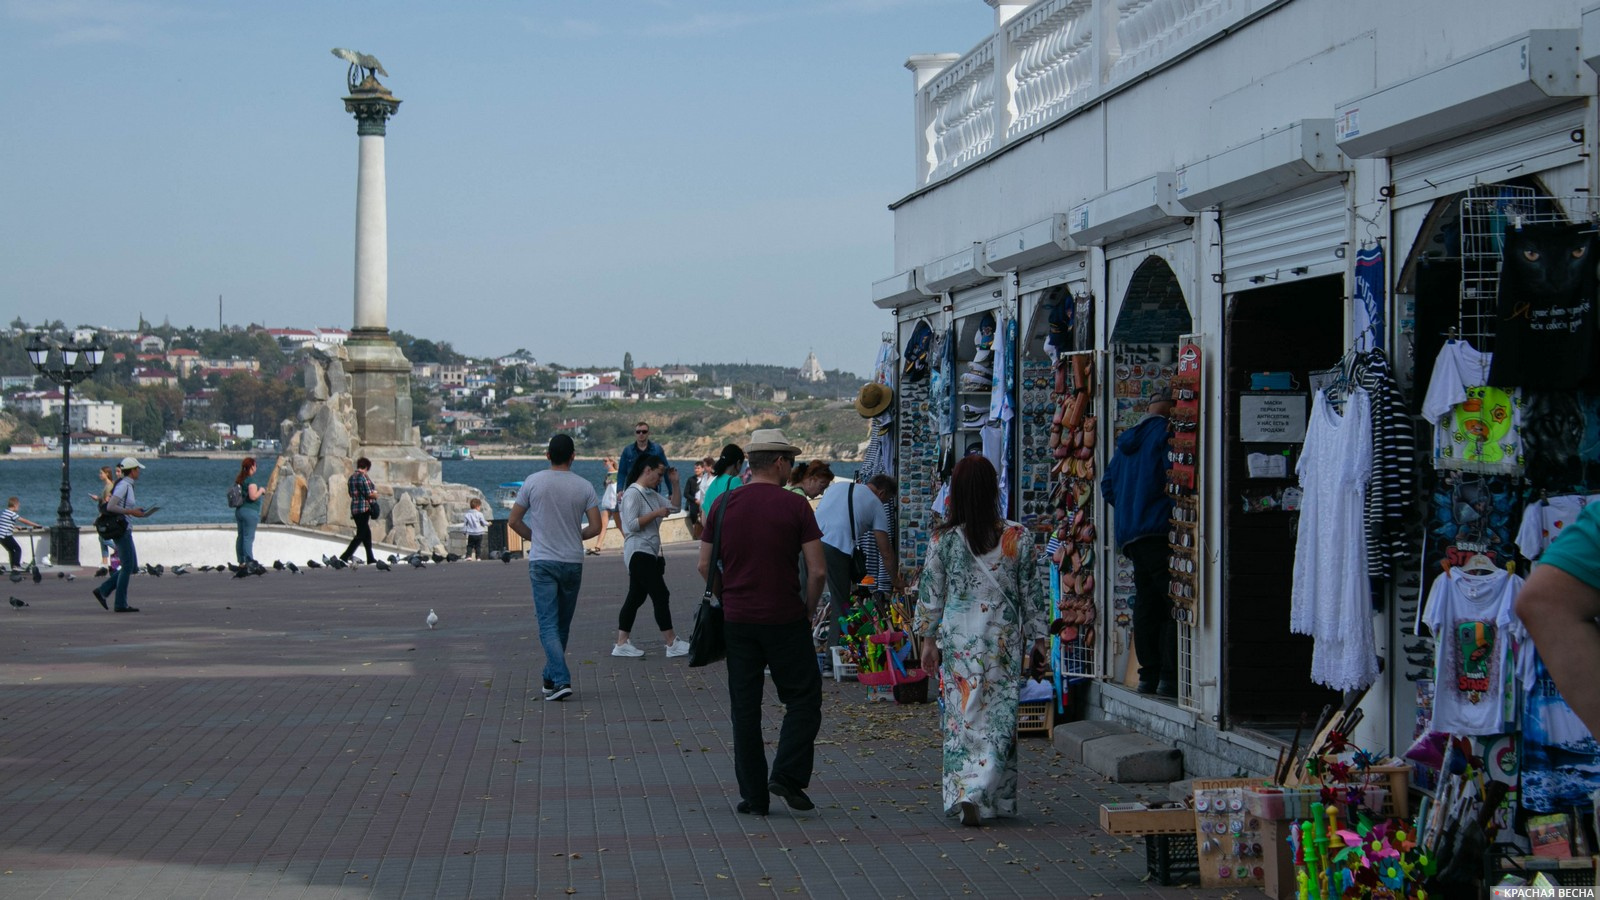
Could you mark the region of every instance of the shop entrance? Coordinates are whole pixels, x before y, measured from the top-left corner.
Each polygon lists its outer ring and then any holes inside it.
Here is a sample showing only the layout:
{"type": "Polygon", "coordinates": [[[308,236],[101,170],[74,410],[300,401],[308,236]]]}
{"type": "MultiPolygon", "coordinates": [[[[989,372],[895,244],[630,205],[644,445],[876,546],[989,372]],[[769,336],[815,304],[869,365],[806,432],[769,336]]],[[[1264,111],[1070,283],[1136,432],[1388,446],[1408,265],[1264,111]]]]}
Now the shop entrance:
{"type": "Polygon", "coordinates": [[[1309,413],[1309,373],[1337,363],[1345,347],[1343,277],[1330,276],[1239,292],[1230,300],[1225,333],[1225,425],[1223,485],[1211,495],[1223,504],[1223,715],[1227,726],[1251,728],[1287,740],[1303,715],[1312,726],[1324,704],[1339,702],[1339,695],[1309,680],[1313,639],[1288,631],[1298,513],[1281,509],[1285,490],[1294,487],[1301,444],[1260,442],[1261,433],[1243,423],[1244,406],[1256,411],[1261,400],[1304,404],[1309,413]]]}
{"type": "MultiPolygon", "coordinates": [[[[1110,338],[1112,362],[1109,380],[1112,388],[1113,439],[1143,418],[1147,401],[1156,391],[1169,386],[1175,372],[1179,337],[1193,332],[1193,322],[1179,280],[1165,259],[1154,255],[1144,259],[1134,271],[1123,298],[1110,338]]],[[[1113,553],[1110,621],[1115,639],[1111,645],[1110,675],[1113,680],[1131,687],[1138,682],[1138,673],[1131,641],[1132,609],[1134,578],[1132,563],[1119,553],[1113,553]]],[[[1193,624],[1180,621],[1177,625],[1179,702],[1192,703],[1191,655],[1193,624]]]]}

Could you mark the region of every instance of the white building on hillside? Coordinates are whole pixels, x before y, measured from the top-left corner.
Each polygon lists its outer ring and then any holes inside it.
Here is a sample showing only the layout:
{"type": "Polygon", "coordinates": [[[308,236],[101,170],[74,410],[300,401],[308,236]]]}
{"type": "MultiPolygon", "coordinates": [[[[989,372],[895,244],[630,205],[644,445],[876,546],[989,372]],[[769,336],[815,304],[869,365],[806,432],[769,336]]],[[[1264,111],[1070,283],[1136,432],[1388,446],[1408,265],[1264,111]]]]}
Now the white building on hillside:
{"type": "Polygon", "coordinates": [[[78,399],[71,406],[69,416],[69,427],[74,431],[90,431],[121,435],[123,427],[123,408],[121,404],[111,401],[98,401],[78,399]]]}
{"type": "Polygon", "coordinates": [[[800,380],[816,383],[826,382],[826,376],[813,350],[808,355],[799,372],[800,380]]]}
{"type": "Polygon", "coordinates": [[[567,372],[560,375],[557,381],[556,390],[571,393],[586,390],[600,383],[600,377],[592,373],[567,372]]]}

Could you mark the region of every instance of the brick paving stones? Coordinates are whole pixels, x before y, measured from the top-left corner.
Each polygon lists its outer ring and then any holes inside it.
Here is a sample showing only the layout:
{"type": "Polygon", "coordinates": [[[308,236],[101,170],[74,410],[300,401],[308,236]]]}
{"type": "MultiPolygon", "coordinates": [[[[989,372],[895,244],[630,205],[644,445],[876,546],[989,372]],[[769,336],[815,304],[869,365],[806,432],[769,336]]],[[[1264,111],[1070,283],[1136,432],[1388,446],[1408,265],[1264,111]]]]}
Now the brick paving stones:
{"type": "MultiPolygon", "coordinates": [[[[683,659],[666,659],[647,604],[633,636],[643,660],[609,656],[626,576],[615,550],[589,559],[569,656],[576,694],[567,702],[545,702],[525,563],[465,562],[422,569],[280,572],[239,580],[211,573],[136,577],[130,598],[141,614],[106,614],[90,596],[91,578],[8,585],[30,607],[0,612],[0,897],[515,897],[598,896],[923,897],[1222,897],[1229,892],[1159,887],[1146,881],[1143,841],[1105,836],[1096,826],[1098,803],[1164,793],[1165,786],[1113,785],[1065,759],[1043,739],[1023,740],[1023,815],[975,830],[938,816],[937,707],[867,703],[860,685],[827,681],[812,813],[794,813],[778,802],[767,819],[736,815],[722,668],[688,669],[683,659]],[[441,617],[431,632],[423,621],[430,607],[441,617]]],[[[686,634],[699,593],[692,544],[668,550],[675,619],[686,634]]],[[[774,741],[780,709],[769,692],[768,735],[774,741]]]]}

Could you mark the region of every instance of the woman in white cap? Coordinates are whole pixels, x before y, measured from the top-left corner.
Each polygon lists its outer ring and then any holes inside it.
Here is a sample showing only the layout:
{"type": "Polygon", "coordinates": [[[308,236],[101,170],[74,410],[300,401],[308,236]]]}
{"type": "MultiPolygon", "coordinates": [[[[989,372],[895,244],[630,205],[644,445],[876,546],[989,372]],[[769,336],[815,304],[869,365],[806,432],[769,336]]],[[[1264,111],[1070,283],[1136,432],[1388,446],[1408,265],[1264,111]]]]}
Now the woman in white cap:
{"type": "Polygon", "coordinates": [[[121,476],[105,501],[105,512],[123,517],[124,528],[121,534],[113,538],[120,562],[119,568],[104,582],[92,590],[92,594],[101,606],[119,613],[140,611],[127,603],[128,584],[132,573],[139,568],[129,518],[145,518],[151,511],[137,505],[134,487],[142,472],[142,465],[136,458],[126,457],[120,463],[121,476]],[[114,604],[108,607],[108,596],[114,599],[114,604]]]}

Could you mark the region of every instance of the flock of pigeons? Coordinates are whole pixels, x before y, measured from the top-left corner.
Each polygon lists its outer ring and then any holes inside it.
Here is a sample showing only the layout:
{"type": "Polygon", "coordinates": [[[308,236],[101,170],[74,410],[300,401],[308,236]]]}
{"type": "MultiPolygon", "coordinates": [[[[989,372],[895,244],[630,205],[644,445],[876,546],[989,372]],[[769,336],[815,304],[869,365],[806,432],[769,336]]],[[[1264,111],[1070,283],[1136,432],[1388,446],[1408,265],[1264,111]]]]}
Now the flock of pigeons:
{"type": "MultiPolygon", "coordinates": [[[[187,563],[169,567],[159,564],[147,564],[139,569],[139,573],[159,577],[169,573],[180,577],[196,572],[231,573],[234,578],[264,575],[270,569],[256,560],[243,565],[228,563],[195,567],[187,563]]],[[[420,569],[440,564],[456,562],[464,558],[458,554],[423,553],[419,550],[404,557],[391,554],[385,559],[375,560],[371,565],[380,571],[389,572],[400,565],[420,569]]],[[[326,568],[334,570],[352,569],[365,565],[358,560],[345,560],[324,555],[320,562],[314,559],[307,560],[304,568],[314,570],[326,568]]],[[[14,567],[9,574],[11,583],[19,583],[30,577],[35,584],[43,582],[43,576],[36,563],[28,567],[14,567]]],[[[294,562],[277,561],[272,562],[271,570],[299,574],[304,570],[294,562]]],[[[514,555],[506,551],[491,551],[487,557],[508,564],[514,555]]],[[[8,604],[19,610],[30,604],[12,595],[8,604]]],[[[425,622],[431,630],[439,620],[431,608],[425,622]]],[[[76,575],[57,571],[56,578],[75,581],[76,575]]],[[[96,577],[106,577],[110,571],[102,566],[96,572],[96,577]]]]}
{"type": "MultiPolygon", "coordinates": [[[[265,575],[269,570],[299,574],[307,569],[314,570],[325,569],[342,570],[359,568],[365,564],[356,559],[346,560],[325,555],[320,560],[310,559],[302,566],[292,561],[275,560],[270,567],[253,560],[243,565],[230,563],[194,566],[188,563],[168,567],[160,564],[148,564],[139,569],[142,574],[160,577],[168,573],[180,577],[197,572],[218,573],[229,573],[235,578],[265,575]]],[[[459,562],[464,557],[455,553],[425,553],[419,550],[403,557],[391,554],[385,559],[379,559],[370,564],[380,571],[387,572],[404,565],[420,569],[440,564],[459,562]]],[[[513,557],[505,551],[494,551],[488,556],[508,564],[513,557]]],[[[96,571],[96,577],[106,577],[110,572],[104,566],[96,571]]],[[[36,570],[35,581],[40,581],[36,570]]]]}

